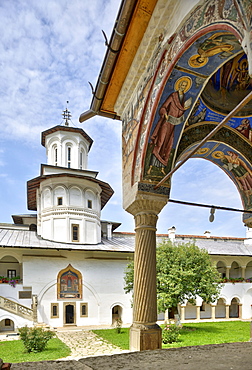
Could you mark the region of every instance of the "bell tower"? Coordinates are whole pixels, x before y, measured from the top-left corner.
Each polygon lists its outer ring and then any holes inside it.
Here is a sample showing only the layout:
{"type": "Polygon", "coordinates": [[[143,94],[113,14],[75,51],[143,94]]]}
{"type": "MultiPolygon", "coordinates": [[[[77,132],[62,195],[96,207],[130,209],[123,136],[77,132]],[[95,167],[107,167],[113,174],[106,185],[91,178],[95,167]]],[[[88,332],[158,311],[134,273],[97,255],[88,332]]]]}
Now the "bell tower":
{"type": "Polygon", "coordinates": [[[27,182],[28,204],[28,210],[37,210],[37,232],[42,238],[60,242],[88,244],[98,244],[101,240],[101,229],[100,216],[101,210],[105,205],[112,195],[113,191],[109,184],[103,182],[97,179],[98,172],[88,170],[88,154],[93,142],[93,141],[83,129],[70,126],[70,111],[66,108],[63,112],[64,124],[52,127],[47,130],[42,132],[41,139],[42,145],[46,148],[47,160],[47,164],[42,164],[40,176],[27,182]]]}

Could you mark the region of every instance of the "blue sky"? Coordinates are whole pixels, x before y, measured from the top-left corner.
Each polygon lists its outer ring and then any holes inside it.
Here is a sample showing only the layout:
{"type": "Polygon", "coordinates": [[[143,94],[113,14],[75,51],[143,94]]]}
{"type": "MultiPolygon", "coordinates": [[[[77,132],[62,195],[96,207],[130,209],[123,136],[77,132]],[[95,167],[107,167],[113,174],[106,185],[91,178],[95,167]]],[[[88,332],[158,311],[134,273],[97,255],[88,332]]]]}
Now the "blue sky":
{"type": "MultiPolygon", "coordinates": [[[[106,50],[101,29],[110,37],[121,0],[96,0],[92,1],[74,0],[69,1],[63,0],[40,1],[34,0],[0,0],[0,28],[1,32],[0,51],[1,78],[0,95],[1,118],[0,125],[0,222],[12,223],[11,215],[28,213],[26,202],[26,182],[39,175],[40,163],[46,163],[45,148],[41,146],[41,131],[62,123],[61,114],[69,100],[68,107],[72,114],[72,122],[86,131],[95,140],[89,155],[89,169],[99,171],[98,178],[109,183],[116,192],[102,212],[102,219],[121,222],[120,231],[134,231],[133,217],[122,209],[121,134],[121,122],[107,119],[97,116],[82,124],[78,122],[79,115],[89,109],[92,96],[88,81],[95,85],[106,50]]],[[[237,208],[242,208],[238,193],[234,185],[224,172],[209,162],[199,159],[191,159],[173,175],[171,198],[181,200],[237,208]]],[[[158,224],[158,233],[166,233],[168,228],[174,225],[179,234],[203,235],[206,230],[217,236],[233,236],[244,237],[246,233],[242,220],[242,214],[234,212],[216,211],[214,223],[209,223],[209,209],[177,205],[169,203],[160,214],[158,224]]]]}

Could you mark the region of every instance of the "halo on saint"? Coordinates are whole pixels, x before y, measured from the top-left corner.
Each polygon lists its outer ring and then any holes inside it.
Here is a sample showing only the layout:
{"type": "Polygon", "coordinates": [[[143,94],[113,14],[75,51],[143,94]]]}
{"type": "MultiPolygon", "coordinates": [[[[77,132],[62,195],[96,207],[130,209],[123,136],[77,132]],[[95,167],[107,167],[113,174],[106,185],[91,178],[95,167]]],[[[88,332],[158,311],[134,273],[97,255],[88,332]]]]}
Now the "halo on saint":
{"type": "Polygon", "coordinates": [[[196,153],[196,154],[201,155],[203,155],[207,153],[210,149],[206,147],[204,148],[199,148],[196,153]]]}
{"type": "Polygon", "coordinates": [[[200,55],[201,54],[196,54],[191,56],[188,61],[189,66],[193,67],[194,68],[199,68],[205,66],[208,62],[208,57],[200,55]]]}
{"type": "Polygon", "coordinates": [[[215,151],[212,153],[212,157],[216,159],[219,159],[223,157],[224,155],[225,154],[221,151],[215,151]]]}
{"type": "Polygon", "coordinates": [[[186,82],[187,84],[187,85],[184,90],[184,94],[185,93],[191,88],[192,84],[192,79],[188,76],[183,76],[181,77],[177,80],[176,81],[174,85],[174,90],[177,91],[179,90],[179,87],[182,82],[186,82]]]}

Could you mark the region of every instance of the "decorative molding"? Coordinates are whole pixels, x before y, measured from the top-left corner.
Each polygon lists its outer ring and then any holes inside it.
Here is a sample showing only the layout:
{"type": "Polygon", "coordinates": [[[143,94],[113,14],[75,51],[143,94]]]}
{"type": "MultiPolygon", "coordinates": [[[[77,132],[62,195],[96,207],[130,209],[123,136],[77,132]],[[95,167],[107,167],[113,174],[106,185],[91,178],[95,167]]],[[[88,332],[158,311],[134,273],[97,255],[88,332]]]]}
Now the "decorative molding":
{"type": "Polygon", "coordinates": [[[169,197],[170,193],[170,188],[165,186],[160,186],[159,188],[155,189],[154,188],[156,184],[145,183],[139,182],[138,185],[138,191],[141,191],[149,193],[160,194],[165,195],[169,197]]]}

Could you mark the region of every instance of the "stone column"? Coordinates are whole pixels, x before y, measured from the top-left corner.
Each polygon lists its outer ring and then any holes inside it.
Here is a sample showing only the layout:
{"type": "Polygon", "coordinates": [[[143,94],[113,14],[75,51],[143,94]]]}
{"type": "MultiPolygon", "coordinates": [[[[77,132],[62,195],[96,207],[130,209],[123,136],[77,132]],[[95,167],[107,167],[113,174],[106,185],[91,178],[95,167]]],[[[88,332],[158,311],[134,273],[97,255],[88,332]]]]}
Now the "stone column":
{"type": "Polygon", "coordinates": [[[181,310],[181,322],[183,323],[185,320],[185,306],[180,305],[182,306],[180,306],[181,310]]]}
{"type": "Polygon", "coordinates": [[[200,310],[201,306],[196,306],[196,320],[199,321],[200,321],[200,310]]]}
{"type": "Polygon", "coordinates": [[[33,321],[34,325],[36,325],[38,321],[37,314],[38,299],[37,295],[34,295],[33,293],[32,298],[32,303],[33,317],[33,321]]]}
{"type": "Polygon", "coordinates": [[[215,305],[211,305],[211,319],[214,320],[215,320],[215,314],[216,306],[215,305]]]}
{"type": "Polygon", "coordinates": [[[126,210],[135,216],[135,243],[134,266],[134,292],[133,315],[133,323],[130,329],[130,351],[136,351],[160,349],[162,344],[162,332],[160,327],[156,324],[157,318],[156,274],[156,223],[158,218],[158,214],[167,202],[167,197],[151,196],[140,197],[131,204],[126,210]]]}
{"type": "Polygon", "coordinates": [[[240,302],[238,305],[238,309],[239,319],[242,319],[242,305],[240,302]]]}
{"type": "Polygon", "coordinates": [[[226,305],[225,308],[226,306],[226,319],[229,319],[229,311],[230,305],[226,305]]]}
{"type": "Polygon", "coordinates": [[[226,278],[229,279],[229,274],[231,266],[226,266],[226,278]]]}
{"type": "Polygon", "coordinates": [[[241,269],[241,276],[244,280],[245,278],[245,276],[246,266],[242,266],[241,269]]]}

